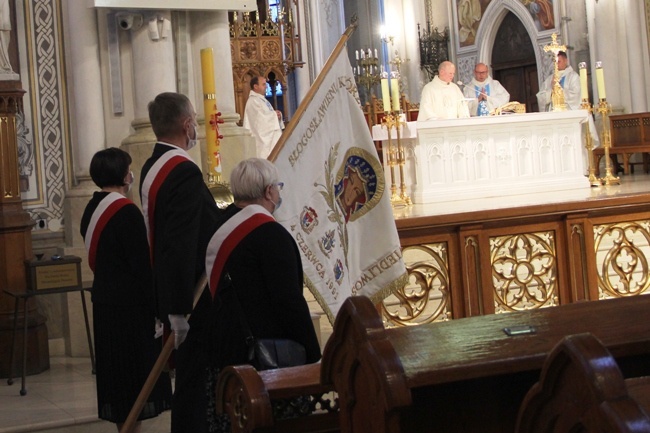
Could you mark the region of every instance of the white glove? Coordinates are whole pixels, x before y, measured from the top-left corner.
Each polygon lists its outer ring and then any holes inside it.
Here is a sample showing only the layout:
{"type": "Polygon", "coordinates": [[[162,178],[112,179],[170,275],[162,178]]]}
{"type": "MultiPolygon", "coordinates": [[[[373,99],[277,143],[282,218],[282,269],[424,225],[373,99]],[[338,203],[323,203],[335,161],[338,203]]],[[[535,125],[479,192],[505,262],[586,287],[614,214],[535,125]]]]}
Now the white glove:
{"type": "Polygon", "coordinates": [[[172,315],[171,313],[168,317],[170,322],[172,332],[173,330],[175,341],[175,348],[177,349],[182,344],[185,339],[190,328],[187,320],[184,315],[172,315]]]}
{"type": "Polygon", "coordinates": [[[163,334],[163,324],[157,317],[155,320],[155,330],[154,339],[156,339],[162,336],[163,334]]]}

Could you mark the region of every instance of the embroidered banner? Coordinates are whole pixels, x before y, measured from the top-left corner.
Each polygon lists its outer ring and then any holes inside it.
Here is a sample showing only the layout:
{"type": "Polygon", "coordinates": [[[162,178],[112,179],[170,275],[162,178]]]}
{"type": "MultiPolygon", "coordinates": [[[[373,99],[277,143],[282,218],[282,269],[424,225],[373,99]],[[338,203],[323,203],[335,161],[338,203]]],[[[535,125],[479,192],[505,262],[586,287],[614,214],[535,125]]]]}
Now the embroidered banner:
{"type": "Polygon", "coordinates": [[[350,296],[365,295],[378,302],[390,293],[392,289],[406,285],[407,276],[383,171],[361,108],[351,66],[345,50],[340,50],[330,68],[323,71],[312,87],[313,98],[305,98],[307,105],[296,124],[288,127],[289,135],[279,142],[270,157],[278,167],[284,185],[282,206],[274,213],[275,218],[288,229],[296,241],[301,252],[306,283],[332,322],[345,299],[350,296]]]}

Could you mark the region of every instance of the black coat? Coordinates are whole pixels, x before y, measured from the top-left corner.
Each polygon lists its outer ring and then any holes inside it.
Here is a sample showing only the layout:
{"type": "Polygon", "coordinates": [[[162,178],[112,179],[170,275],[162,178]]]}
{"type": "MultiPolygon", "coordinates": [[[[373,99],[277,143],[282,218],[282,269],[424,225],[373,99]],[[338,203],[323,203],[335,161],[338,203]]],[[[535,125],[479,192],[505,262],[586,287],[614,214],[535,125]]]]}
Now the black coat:
{"type": "MultiPolygon", "coordinates": [[[[270,222],[261,225],[248,234],[233,250],[223,270],[230,275],[230,283],[227,278],[221,278],[220,286],[215,297],[216,318],[214,346],[217,365],[221,368],[226,365],[247,363],[247,349],[245,343],[247,325],[255,338],[287,338],[299,342],[305,347],[308,363],[317,362],[321,356],[320,348],[312,322],[307,303],[303,295],[303,271],[299,251],[295,242],[287,230],[277,222],[270,222]]],[[[240,211],[234,204],[226,209],[222,223],[240,211]]]]}
{"type": "MultiPolygon", "coordinates": [[[[143,216],[139,208],[134,204],[129,204],[121,208],[107,223],[102,232],[97,246],[92,295],[92,302],[96,304],[113,305],[147,305],[153,308],[154,298],[149,250],[143,216]]],[[[80,230],[81,234],[84,239],[92,216],[98,205],[109,193],[105,192],[95,192],[87,206],[81,219],[80,230]]]]}

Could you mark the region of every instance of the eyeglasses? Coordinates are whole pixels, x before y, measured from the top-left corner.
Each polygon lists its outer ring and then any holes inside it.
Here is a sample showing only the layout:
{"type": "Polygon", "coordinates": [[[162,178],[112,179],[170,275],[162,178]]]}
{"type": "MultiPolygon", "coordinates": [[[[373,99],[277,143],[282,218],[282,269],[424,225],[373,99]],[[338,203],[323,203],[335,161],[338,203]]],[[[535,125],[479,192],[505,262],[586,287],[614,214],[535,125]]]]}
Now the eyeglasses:
{"type": "Polygon", "coordinates": [[[279,191],[282,191],[284,186],[284,183],[282,182],[278,182],[276,185],[279,191]]]}

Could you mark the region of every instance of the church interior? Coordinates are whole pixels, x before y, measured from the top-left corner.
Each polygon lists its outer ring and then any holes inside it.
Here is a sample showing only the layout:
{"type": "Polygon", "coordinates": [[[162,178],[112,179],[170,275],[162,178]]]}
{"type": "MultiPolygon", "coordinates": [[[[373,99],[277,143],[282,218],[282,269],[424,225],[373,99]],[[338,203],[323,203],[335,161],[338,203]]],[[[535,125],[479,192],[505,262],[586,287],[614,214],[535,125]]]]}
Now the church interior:
{"type": "MultiPolygon", "coordinates": [[[[96,189],[89,175],[90,158],[99,150],[116,146],[131,154],[135,180],[155,141],[146,106],[160,92],[173,91],[187,95],[198,113],[200,145],[188,152],[205,174],[210,172],[206,135],[213,122],[203,105],[201,49],[212,48],[221,145],[221,183],[240,160],[256,156],[255,140],[242,123],[252,76],[267,78],[266,98],[288,125],[351,21],[357,26],[345,46],[364,115],[392,194],[393,213],[409,281],[373,306],[357,300],[346,302],[336,318],[326,313],[306,287],[305,292],[324,356],[319,367],[272,376],[233,369],[223,390],[224,411],[236,417],[233,399],[244,399],[244,410],[261,410],[255,404],[275,396],[318,395],[313,405],[322,416],[301,424],[287,421],[270,429],[263,417],[250,420],[265,431],[431,431],[515,431],[535,431],[522,426],[551,415],[553,404],[538,396],[540,375],[566,393],[576,381],[559,379],[592,363],[596,354],[611,358],[609,374],[622,390],[636,420],[650,429],[650,381],[646,381],[650,339],[642,310],[650,285],[650,0],[256,0],[169,0],[155,6],[147,0],[0,0],[0,329],[0,432],[109,432],[115,427],[97,419],[92,360],[90,288],[93,278],[79,226],[84,207],[96,189]],[[438,77],[440,64],[447,61],[456,67],[451,85],[470,90],[479,63],[508,91],[510,100],[485,117],[418,119],[423,88],[438,77]],[[579,82],[578,104],[552,102],[549,109],[538,96],[558,72],[560,51],[579,82]],[[62,276],[77,288],[41,296],[32,295],[40,266],[57,261],[71,268],[62,276]],[[453,411],[463,405],[475,405],[462,430],[449,413],[423,421],[432,410],[453,411]],[[397,107],[392,109],[381,79],[388,76],[398,87],[397,107]],[[259,400],[245,393],[253,382],[268,387],[259,400]],[[396,137],[386,125],[390,112],[401,116],[396,137]],[[518,344],[535,334],[544,335],[544,344],[518,344]],[[385,416],[371,416],[378,406],[385,416]],[[372,422],[372,430],[355,423],[372,422]]],[[[169,413],[143,423],[143,432],[169,431],[169,413]]],[[[205,176],[219,204],[228,200],[228,193],[205,176]]],[[[141,207],[138,193],[128,197],[141,207]]]]}

